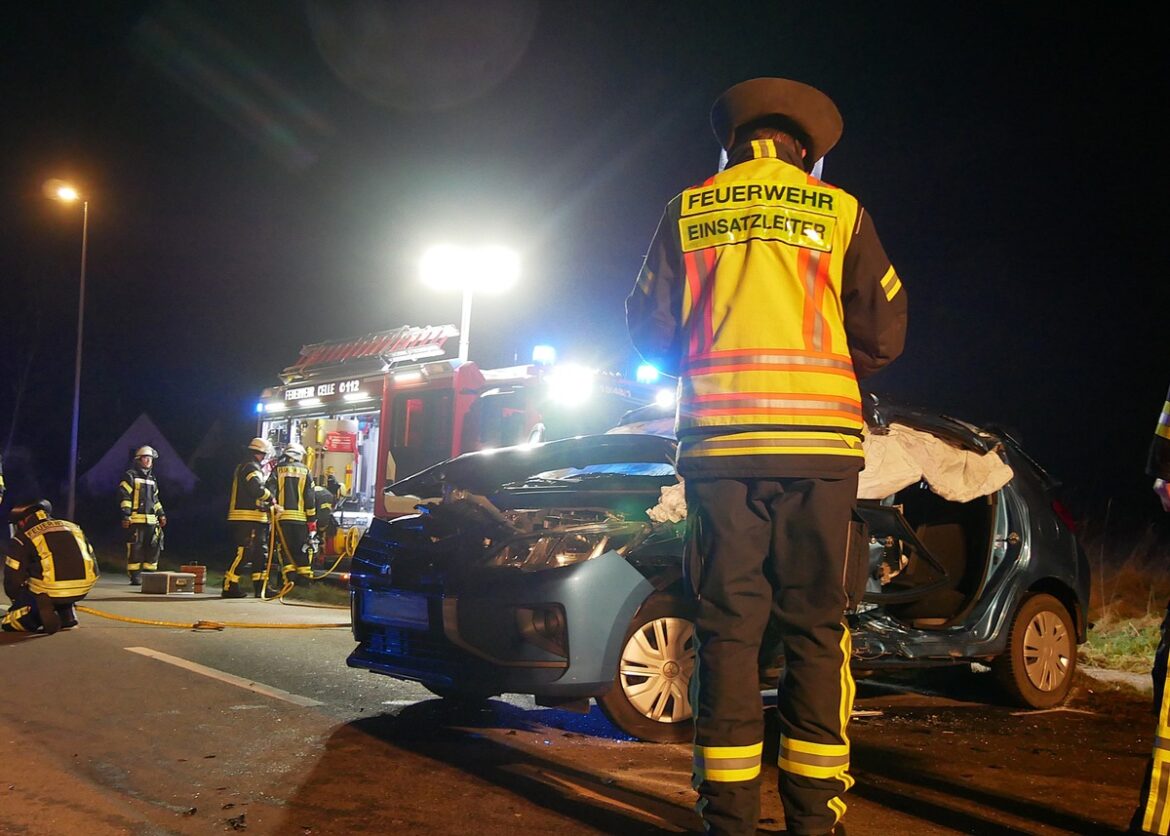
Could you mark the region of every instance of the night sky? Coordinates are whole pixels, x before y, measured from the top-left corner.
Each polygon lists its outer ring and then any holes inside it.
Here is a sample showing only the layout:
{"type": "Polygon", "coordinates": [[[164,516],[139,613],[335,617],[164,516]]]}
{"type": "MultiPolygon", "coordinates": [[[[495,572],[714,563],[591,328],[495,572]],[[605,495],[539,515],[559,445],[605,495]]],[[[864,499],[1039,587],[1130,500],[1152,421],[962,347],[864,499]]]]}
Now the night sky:
{"type": "Polygon", "coordinates": [[[796,78],[825,90],[844,114],[845,136],[825,161],[824,179],[855,194],[868,209],[910,296],[907,352],[868,387],[961,417],[1014,427],[1034,456],[1086,501],[1108,500],[1142,514],[1156,507],[1143,472],[1145,450],[1170,377],[1164,340],[1168,295],[1156,218],[1164,216],[1159,128],[1166,62],[1150,21],[1134,15],[1079,14],[1073,4],[553,2],[530,0],[291,0],[120,2],[17,4],[3,13],[0,252],[4,339],[0,357],[0,446],[29,449],[46,473],[67,471],[82,210],[44,199],[42,184],[52,176],[76,180],[91,199],[79,473],[93,463],[140,412],[147,411],[185,455],[218,417],[249,435],[256,396],[309,343],[394,327],[459,322],[459,297],[435,295],[417,281],[417,260],[425,245],[439,241],[505,243],[523,254],[522,283],[506,297],[476,297],[470,356],[486,366],[527,361],[533,343],[552,342],[566,358],[631,372],[637,361],[625,332],[623,305],[666,200],[714,171],[718,150],[706,120],[713,99],[730,84],[763,74],[796,78]]]}

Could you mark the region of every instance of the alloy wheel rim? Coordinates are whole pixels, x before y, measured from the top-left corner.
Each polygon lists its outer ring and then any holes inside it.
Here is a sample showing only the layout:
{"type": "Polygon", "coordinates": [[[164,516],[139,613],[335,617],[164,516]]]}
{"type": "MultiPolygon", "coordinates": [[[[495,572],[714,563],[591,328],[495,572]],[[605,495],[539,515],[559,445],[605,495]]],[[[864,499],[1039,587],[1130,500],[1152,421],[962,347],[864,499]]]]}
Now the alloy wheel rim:
{"type": "Polygon", "coordinates": [[[1028,680],[1041,691],[1054,691],[1060,687],[1068,675],[1072,649],[1072,642],[1063,620],[1055,613],[1046,610],[1036,614],[1029,623],[1023,639],[1023,660],[1028,680]]]}
{"type": "Polygon", "coordinates": [[[620,662],[619,677],[623,692],[633,707],[646,718],[663,723],[683,722],[691,718],[692,710],[689,698],[689,683],[694,670],[696,655],[693,624],[687,618],[663,617],[648,622],[635,631],[625,645],[620,662]]]}

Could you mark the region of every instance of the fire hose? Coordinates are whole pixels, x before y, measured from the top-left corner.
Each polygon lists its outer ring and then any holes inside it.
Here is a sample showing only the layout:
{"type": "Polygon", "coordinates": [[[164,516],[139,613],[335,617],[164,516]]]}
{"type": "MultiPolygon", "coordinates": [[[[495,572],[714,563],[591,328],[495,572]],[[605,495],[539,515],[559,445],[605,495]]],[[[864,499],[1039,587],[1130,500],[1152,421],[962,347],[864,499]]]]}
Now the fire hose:
{"type": "MultiPolygon", "coordinates": [[[[276,595],[268,597],[268,581],[273,565],[273,559],[278,541],[282,553],[290,565],[295,566],[296,562],[284,534],[277,521],[276,514],[272,512],[270,522],[268,557],[262,575],[261,600],[279,600],[285,604],[284,597],[295,585],[290,581],[286,581],[276,595]]],[[[343,559],[353,556],[361,533],[355,526],[341,531],[337,558],[329,569],[320,574],[311,574],[307,576],[312,580],[321,580],[333,573],[343,559]]],[[[285,561],[281,560],[283,566],[285,561]]]]}

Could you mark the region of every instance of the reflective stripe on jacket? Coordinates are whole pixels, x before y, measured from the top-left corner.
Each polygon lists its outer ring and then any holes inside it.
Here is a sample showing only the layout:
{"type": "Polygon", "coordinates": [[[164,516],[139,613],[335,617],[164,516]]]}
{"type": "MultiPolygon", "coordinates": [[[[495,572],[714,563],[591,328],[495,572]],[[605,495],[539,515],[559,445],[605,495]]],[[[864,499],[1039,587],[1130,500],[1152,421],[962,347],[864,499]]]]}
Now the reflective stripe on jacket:
{"type": "Polygon", "coordinates": [[[133,524],[157,524],[158,518],[165,515],[160,499],[158,486],[151,470],[144,470],[137,468],[131,468],[125,472],[119,485],[121,515],[133,524]]]}
{"type": "Polygon", "coordinates": [[[1154,434],[1148,454],[1147,469],[1148,475],[1170,482],[1170,393],[1168,393],[1162,410],[1154,430],[1154,434]]]}
{"type": "Polygon", "coordinates": [[[227,518],[230,521],[268,522],[269,516],[268,510],[272,503],[272,494],[265,483],[265,477],[261,465],[252,459],[237,465],[234,475],[227,518]]]}
{"type": "Polygon", "coordinates": [[[631,338],[642,356],[665,372],[679,376],[676,430],[680,441],[678,469],[684,475],[731,476],[835,476],[862,468],[862,406],[857,380],[885,366],[901,353],[905,336],[906,295],[868,217],[854,197],[803,172],[791,151],[771,140],[757,140],[736,150],[730,166],[701,185],[684,191],[668,204],[626,308],[631,338]]]}

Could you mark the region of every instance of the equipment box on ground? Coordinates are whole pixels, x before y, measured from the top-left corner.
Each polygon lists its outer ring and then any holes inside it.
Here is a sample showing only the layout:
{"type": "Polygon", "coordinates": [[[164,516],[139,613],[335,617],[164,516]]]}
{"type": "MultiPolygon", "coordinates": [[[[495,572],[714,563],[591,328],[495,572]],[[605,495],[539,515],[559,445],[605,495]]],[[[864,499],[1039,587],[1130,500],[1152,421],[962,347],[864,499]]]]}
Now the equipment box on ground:
{"type": "Polygon", "coordinates": [[[151,594],[194,594],[195,580],[195,574],[187,572],[148,572],[141,575],[141,592],[151,594]]]}

